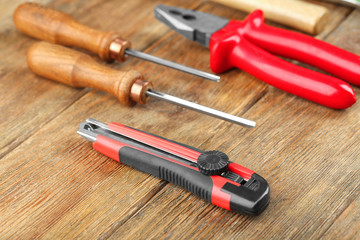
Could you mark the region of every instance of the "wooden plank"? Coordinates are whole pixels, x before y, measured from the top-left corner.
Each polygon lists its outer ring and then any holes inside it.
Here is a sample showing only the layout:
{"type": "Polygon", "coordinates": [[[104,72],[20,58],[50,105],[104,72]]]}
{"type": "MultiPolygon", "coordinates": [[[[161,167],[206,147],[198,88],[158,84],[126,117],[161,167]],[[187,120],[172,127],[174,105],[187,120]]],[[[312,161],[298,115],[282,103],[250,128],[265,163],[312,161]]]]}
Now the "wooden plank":
{"type": "MultiPolygon", "coordinates": [[[[354,195],[355,199],[351,198],[344,204],[339,207],[339,215],[334,222],[325,233],[322,237],[322,239],[327,239],[331,238],[336,239],[360,239],[360,198],[358,193],[360,185],[358,185],[354,195]]],[[[328,37],[328,41],[332,42],[334,44],[342,47],[350,51],[360,54],[360,48],[359,44],[351,44],[355,42],[359,42],[359,37],[360,30],[357,23],[358,23],[360,16],[360,11],[356,9],[347,19],[347,20],[336,29],[333,34],[328,37]]],[[[357,169],[359,169],[359,158],[357,158],[357,165],[357,169]]],[[[359,124],[360,123],[360,119],[357,119],[359,124]]]]}
{"type": "MultiPolygon", "coordinates": [[[[358,196],[351,204],[347,204],[343,206],[343,212],[338,216],[334,222],[321,238],[322,239],[360,239],[360,199],[358,196]]],[[[359,193],[359,188],[355,191],[359,193]]]]}
{"type": "MultiPolygon", "coordinates": [[[[21,3],[28,2],[25,0],[14,0],[12,1],[2,1],[2,7],[0,10],[0,25],[2,30],[4,28],[2,27],[9,25],[13,25],[12,20],[12,15],[17,6],[21,4],[21,3]]],[[[36,2],[39,2],[37,3],[45,4],[49,3],[52,0],[41,0],[36,2]]]]}
{"type": "Polygon", "coordinates": [[[354,10],[348,17],[345,21],[340,24],[332,34],[328,36],[326,40],[337,46],[339,46],[343,48],[344,49],[357,54],[360,54],[360,48],[359,44],[357,44],[359,41],[359,31],[358,23],[357,25],[360,15],[360,10],[354,10]]]}
{"type": "MultiPolygon", "coordinates": [[[[5,238],[108,238],[148,238],[152,237],[185,238],[258,238],[262,237],[283,238],[318,238],[331,227],[344,208],[350,205],[358,189],[359,157],[358,141],[359,137],[359,107],[358,103],[346,111],[336,111],[322,107],[267,86],[249,75],[238,70],[226,72],[220,84],[213,83],[134,59],[124,64],[115,64],[115,68],[125,68],[135,65],[137,70],[143,71],[149,80],[154,81],[159,90],[258,121],[257,129],[247,129],[158,101],[153,101],[147,105],[130,108],[122,107],[112,96],[95,91],[84,93],[46,81],[40,89],[28,89],[32,94],[46,92],[35,103],[29,102],[29,95],[19,102],[17,98],[4,102],[4,116],[13,114],[5,107],[24,105],[24,109],[34,108],[41,113],[25,113],[27,119],[37,114],[41,116],[26,125],[22,125],[22,119],[7,120],[2,127],[14,126],[13,131],[27,136],[5,155],[0,166],[0,200],[1,235],[5,238]],[[272,189],[272,200],[268,209],[258,217],[251,217],[228,212],[216,207],[173,185],[118,164],[91,149],[90,144],[76,135],[76,128],[86,117],[92,117],[104,122],[115,121],[204,149],[218,149],[228,153],[231,159],[258,172],[268,180],[272,189]],[[49,108],[41,108],[39,103],[54,104],[64,91],[69,91],[72,103],[64,103],[48,114],[49,108]],[[26,127],[35,125],[40,127],[28,131],[26,127]],[[44,121],[49,114],[53,114],[50,120],[44,121]]],[[[124,30],[131,36],[144,37],[136,48],[142,48],[150,53],[193,65],[208,70],[208,50],[173,33],[152,18],[152,9],[158,2],[144,1],[141,9],[140,4],[126,5],[135,10],[134,16],[139,16],[135,25],[124,30]],[[145,17],[149,24],[144,28],[139,19],[145,17]],[[157,29],[152,33],[151,26],[157,29]]],[[[125,17],[124,3],[115,1],[98,4],[77,17],[88,23],[112,30],[113,22],[101,21],[109,16],[125,17]]],[[[206,3],[199,9],[226,17],[237,16],[238,12],[215,4],[206,3]]],[[[21,73],[30,75],[26,78],[29,82],[44,81],[28,73],[24,65],[21,73]]],[[[198,2],[182,1],[183,7],[194,8],[198,6],[198,2]]],[[[56,2],[57,6],[73,8],[66,2],[56,2]]],[[[16,74],[12,72],[5,72],[13,82],[16,74]]],[[[17,88],[11,88],[15,93],[23,85],[19,82],[17,88]]],[[[16,41],[10,46],[15,49],[20,43],[16,41]]],[[[21,44],[29,44],[29,40],[23,39],[21,44]]],[[[5,130],[4,134],[10,134],[11,130],[5,130]]],[[[358,95],[360,88],[354,88],[358,95]]]]}
{"type": "Polygon", "coordinates": [[[326,39],[326,37],[334,31],[334,29],[338,27],[340,23],[346,19],[349,14],[353,11],[353,8],[342,5],[331,3],[326,1],[308,0],[304,0],[315,4],[317,4],[327,8],[330,14],[329,14],[328,18],[328,22],[325,27],[323,31],[315,36],[316,38],[321,39],[326,39]]]}

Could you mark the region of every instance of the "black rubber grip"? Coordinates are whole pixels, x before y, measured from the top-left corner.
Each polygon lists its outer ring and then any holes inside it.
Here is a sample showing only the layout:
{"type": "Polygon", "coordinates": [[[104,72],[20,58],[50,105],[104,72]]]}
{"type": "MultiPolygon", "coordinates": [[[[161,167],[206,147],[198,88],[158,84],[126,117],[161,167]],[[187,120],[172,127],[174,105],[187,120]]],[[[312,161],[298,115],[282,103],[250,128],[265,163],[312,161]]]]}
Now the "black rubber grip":
{"type": "Polygon", "coordinates": [[[259,174],[254,173],[251,177],[245,184],[240,186],[236,186],[230,183],[226,183],[221,190],[231,196],[230,203],[230,207],[232,211],[242,212],[253,215],[257,215],[265,209],[269,203],[270,197],[270,189],[265,179],[258,175],[259,174]]]}
{"type": "Polygon", "coordinates": [[[122,163],[144,172],[160,178],[178,185],[206,200],[211,202],[212,182],[211,177],[204,175],[197,170],[192,169],[190,166],[184,166],[180,164],[158,156],[148,153],[129,147],[124,147],[119,150],[119,158],[122,163]]]}

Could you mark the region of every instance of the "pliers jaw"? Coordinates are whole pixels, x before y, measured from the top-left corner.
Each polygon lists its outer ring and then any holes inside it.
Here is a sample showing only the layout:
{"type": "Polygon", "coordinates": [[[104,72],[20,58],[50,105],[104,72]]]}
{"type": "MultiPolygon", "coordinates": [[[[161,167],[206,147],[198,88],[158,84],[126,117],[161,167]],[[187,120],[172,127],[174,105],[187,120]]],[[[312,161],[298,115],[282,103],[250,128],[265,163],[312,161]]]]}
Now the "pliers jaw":
{"type": "Polygon", "coordinates": [[[211,35],[221,29],[228,24],[229,20],[220,17],[205,13],[192,10],[175,7],[161,5],[157,5],[154,9],[154,14],[156,18],[168,26],[175,31],[179,33],[190,40],[195,41],[201,44],[206,47],[210,47],[209,46],[211,35]]]}

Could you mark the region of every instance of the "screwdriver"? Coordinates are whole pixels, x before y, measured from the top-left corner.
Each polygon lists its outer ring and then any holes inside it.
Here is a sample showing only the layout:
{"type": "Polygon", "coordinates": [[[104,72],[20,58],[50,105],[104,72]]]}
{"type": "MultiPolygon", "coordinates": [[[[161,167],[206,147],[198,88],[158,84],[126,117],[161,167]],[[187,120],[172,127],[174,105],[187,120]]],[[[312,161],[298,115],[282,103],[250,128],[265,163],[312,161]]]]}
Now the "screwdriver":
{"type": "Polygon", "coordinates": [[[255,122],[229,114],[188,101],[153,90],[150,82],[145,81],[141,73],[131,70],[126,72],[117,70],[101,65],[89,56],[83,53],[62,46],[44,42],[37,42],[29,50],[27,56],[27,62],[30,69],[35,73],[43,77],[60,82],[73,87],[87,87],[104,91],[117,97],[123,105],[130,106],[136,103],[144,104],[148,102],[149,98],[152,97],[162,100],[209,115],[241,125],[248,127],[255,127],[255,122]]]}
{"type": "Polygon", "coordinates": [[[131,44],[129,41],[125,40],[116,32],[104,32],[82,25],[69,15],[41,5],[36,3],[25,3],[18,6],[14,13],[13,18],[16,27],[22,32],[32,37],[50,42],[73,47],[83,48],[94,53],[98,54],[100,58],[109,62],[116,60],[121,61],[125,61],[128,55],[169,67],[174,69],[188,73],[214,81],[219,82],[220,77],[216,75],[208,73],[153,56],[130,48],[131,44]]]}

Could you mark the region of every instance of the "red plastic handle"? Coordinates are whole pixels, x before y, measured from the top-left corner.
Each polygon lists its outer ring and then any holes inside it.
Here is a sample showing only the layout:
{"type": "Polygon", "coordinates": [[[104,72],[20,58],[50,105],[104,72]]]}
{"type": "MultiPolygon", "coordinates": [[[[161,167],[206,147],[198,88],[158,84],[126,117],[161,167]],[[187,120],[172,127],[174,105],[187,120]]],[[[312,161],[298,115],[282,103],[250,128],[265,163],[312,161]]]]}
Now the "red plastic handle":
{"type": "Polygon", "coordinates": [[[117,161],[134,168],[178,185],[183,187],[191,192],[208,201],[218,206],[228,210],[242,212],[250,214],[258,214],[264,210],[268,204],[270,196],[268,182],[253,171],[235,163],[230,162],[226,171],[221,175],[206,175],[201,172],[196,164],[183,159],[192,157],[198,158],[203,151],[154,135],[131,128],[121,124],[113,123],[109,123],[108,128],[115,132],[108,132],[104,135],[97,133],[96,140],[93,144],[94,149],[117,161]]]}
{"type": "Polygon", "coordinates": [[[210,64],[211,68],[215,73],[219,73],[235,67],[239,68],[253,75],[259,79],[273,86],[290,93],[328,107],[338,109],[344,109],[350,106],[356,102],[355,94],[352,88],[345,82],[333,77],[323,74],[292,64],[273,55],[251,43],[239,34],[237,23],[233,21],[223,28],[211,36],[209,48],[211,52],[210,59],[210,64]]]}
{"type": "Polygon", "coordinates": [[[229,25],[242,36],[259,47],[272,53],[285,57],[300,61],[326,71],[354,85],[360,85],[360,57],[357,55],[320,40],[314,38],[307,35],[269,26],[264,23],[264,16],[262,10],[257,10],[248,15],[244,22],[236,21],[230,21],[229,25]]]}
{"type": "Polygon", "coordinates": [[[162,150],[176,155],[182,157],[191,161],[196,162],[198,158],[201,153],[197,151],[191,149],[174,142],[169,141],[156,136],[151,135],[147,133],[136,130],[137,129],[130,128],[122,124],[114,123],[113,122],[108,124],[108,128],[116,132],[137,140],[154,147],[162,150]]]}

